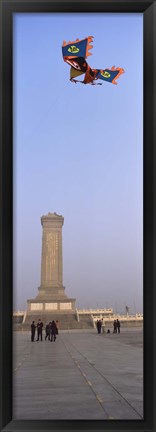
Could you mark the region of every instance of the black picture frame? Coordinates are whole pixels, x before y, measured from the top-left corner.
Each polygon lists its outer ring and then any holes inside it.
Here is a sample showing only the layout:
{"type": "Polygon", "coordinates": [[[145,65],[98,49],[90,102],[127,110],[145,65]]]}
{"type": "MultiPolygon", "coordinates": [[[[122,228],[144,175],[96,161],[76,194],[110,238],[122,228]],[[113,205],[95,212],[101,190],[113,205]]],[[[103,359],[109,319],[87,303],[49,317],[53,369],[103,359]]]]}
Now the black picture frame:
{"type": "Polygon", "coordinates": [[[0,365],[0,382],[1,386],[0,393],[0,430],[5,432],[20,431],[74,431],[94,430],[99,431],[135,431],[140,430],[151,432],[156,431],[156,393],[156,376],[154,367],[156,354],[156,310],[155,293],[156,271],[156,187],[155,183],[156,171],[156,149],[155,145],[156,131],[156,34],[156,0],[151,1],[147,0],[123,0],[80,1],[26,0],[0,0],[0,27],[1,31],[0,40],[0,92],[1,114],[0,119],[1,123],[0,150],[0,272],[0,344],[1,348],[0,365]],[[128,12],[142,12],[144,23],[144,105],[143,110],[144,114],[144,138],[143,142],[144,164],[143,194],[144,210],[143,224],[144,264],[143,274],[144,278],[144,420],[127,421],[113,420],[104,421],[74,420],[58,421],[54,420],[30,421],[12,420],[12,339],[13,267],[13,189],[12,185],[13,173],[13,105],[12,62],[13,58],[12,47],[12,17],[15,12],[116,12],[128,12]]]}

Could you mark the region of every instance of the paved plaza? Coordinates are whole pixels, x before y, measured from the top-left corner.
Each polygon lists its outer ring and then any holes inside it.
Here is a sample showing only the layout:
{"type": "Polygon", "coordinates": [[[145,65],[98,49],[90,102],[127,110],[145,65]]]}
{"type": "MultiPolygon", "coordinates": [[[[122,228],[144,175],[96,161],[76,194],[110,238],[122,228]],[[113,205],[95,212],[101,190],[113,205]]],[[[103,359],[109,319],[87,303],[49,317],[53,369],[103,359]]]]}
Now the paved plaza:
{"type": "Polygon", "coordinates": [[[55,342],[45,341],[43,332],[43,342],[31,342],[30,332],[14,332],[13,398],[13,419],[19,419],[48,420],[61,419],[88,419],[92,420],[105,419],[123,419],[143,420],[143,329],[139,328],[122,328],[120,334],[106,334],[97,334],[96,330],[60,331],[55,342]]]}

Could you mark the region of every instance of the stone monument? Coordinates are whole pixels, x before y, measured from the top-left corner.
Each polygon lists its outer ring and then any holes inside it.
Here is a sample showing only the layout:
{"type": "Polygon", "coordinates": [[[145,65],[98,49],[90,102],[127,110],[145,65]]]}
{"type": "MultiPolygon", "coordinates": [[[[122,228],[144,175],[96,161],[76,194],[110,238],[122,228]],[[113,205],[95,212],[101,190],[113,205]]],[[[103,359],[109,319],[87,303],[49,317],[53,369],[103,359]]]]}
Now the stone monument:
{"type": "Polygon", "coordinates": [[[36,315],[40,314],[40,316],[45,315],[52,312],[56,314],[67,313],[73,313],[75,310],[75,299],[66,297],[68,296],[65,293],[65,288],[63,285],[63,280],[62,249],[62,228],[64,221],[63,216],[55,213],[47,213],[49,214],[41,217],[41,224],[43,228],[42,237],[42,244],[41,267],[41,283],[38,289],[38,294],[35,299],[31,299],[27,300],[27,318],[31,315],[36,315]]]}

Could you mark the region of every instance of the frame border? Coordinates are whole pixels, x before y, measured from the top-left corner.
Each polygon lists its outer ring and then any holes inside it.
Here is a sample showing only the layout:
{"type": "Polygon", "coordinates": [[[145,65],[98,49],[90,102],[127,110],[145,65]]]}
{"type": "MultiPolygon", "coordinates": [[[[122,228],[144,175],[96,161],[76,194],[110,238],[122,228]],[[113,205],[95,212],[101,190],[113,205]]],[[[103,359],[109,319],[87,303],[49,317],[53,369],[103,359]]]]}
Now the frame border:
{"type": "Polygon", "coordinates": [[[85,430],[106,431],[133,431],[142,430],[146,432],[154,432],[156,428],[156,414],[154,413],[156,404],[156,376],[154,367],[156,356],[156,297],[155,293],[156,271],[156,145],[156,39],[156,0],[110,0],[86,1],[80,0],[72,3],[72,0],[65,1],[41,0],[0,0],[0,26],[1,30],[0,47],[0,93],[2,97],[0,101],[0,199],[1,206],[0,217],[0,344],[1,348],[0,357],[1,384],[0,393],[0,430],[8,432],[15,431],[67,431],[74,430],[83,432],[85,430]],[[59,12],[63,13],[72,12],[98,12],[123,13],[142,12],[144,16],[144,107],[143,111],[144,129],[143,151],[144,155],[144,178],[143,182],[144,190],[143,194],[144,204],[144,268],[143,272],[144,280],[144,420],[133,421],[115,420],[111,421],[67,420],[63,421],[49,420],[36,421],[12,420],[12,305],[13,295],[12,291],[13,279],[13,189],[12,185],[13,173],[13,102],[12,65],[13,61],[12,44],[12,34],[13,30],[12,21],[13,13],[43,12],[47,13],[59,12]]]}

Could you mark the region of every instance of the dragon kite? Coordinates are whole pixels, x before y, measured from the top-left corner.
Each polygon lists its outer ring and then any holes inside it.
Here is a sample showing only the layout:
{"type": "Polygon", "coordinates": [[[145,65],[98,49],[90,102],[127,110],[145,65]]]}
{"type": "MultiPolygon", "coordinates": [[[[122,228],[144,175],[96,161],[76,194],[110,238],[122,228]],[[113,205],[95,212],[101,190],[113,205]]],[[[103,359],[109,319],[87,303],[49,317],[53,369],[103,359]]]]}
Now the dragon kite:
{"type": "Polygon", "coordinates": [[[63,41],[62,49],[63,59],[67,63],[71,66],[70,73],[70,80],[75,83],[80,82],[84,84],[90,84],[95,85],[97,84],[102,85],[102,83],[96,83],[97,79],[103,80],[109,82],[113,84],[118,84],[116,81],[120,75],[124,73],[124,69],[122,68],[113,66],[110,70],[109,68],[103,69],[92,69],[87,62],[86,59],[88,56],[93,55],[89,52],[94,46],[90,44],[93,42],[93,35],[81,40],[77,39],[73,42],[69,42],[63,41]],[[85,74],[83,81],[75,79],[76,77],[85,74]]]}

